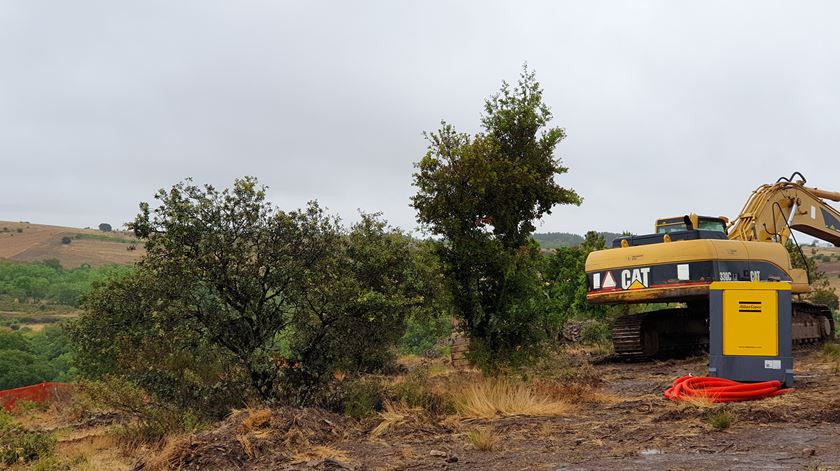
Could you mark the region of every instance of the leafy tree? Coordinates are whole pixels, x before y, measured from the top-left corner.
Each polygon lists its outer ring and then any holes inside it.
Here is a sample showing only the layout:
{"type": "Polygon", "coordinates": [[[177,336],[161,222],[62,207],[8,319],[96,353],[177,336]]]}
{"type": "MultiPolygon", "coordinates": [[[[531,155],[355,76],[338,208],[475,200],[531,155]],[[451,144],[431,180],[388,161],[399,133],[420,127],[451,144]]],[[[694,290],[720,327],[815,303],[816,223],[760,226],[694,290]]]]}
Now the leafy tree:
{"type": "Polygon", "coordinates": [[[99,230],[103,232],[110,232],[112,231],[112,227],[110,224],[106,223],[100,223],[98,227],[99,230]]]}
{"type": "Polygon", "coordinates": [[[546,311],[540,298],[542,291],[539,268],[542,259],[538,247],[531,239],[535,221],[559,204],[580,204],[582,199],[572,190],[561,187],[555,181],[555,177],[568,171],[554,155],[555,146],[566,136],[561,128],[547,126],[553,115],[542,100],[542,90],[533,73],[525,67],[515,88],[503,83],[501,91],[486,101],[482,118],[484,132],[472,136],[457,132],[445,121],[439,131],[426,134],[429,150],[417,165],[413,184],[419,189],[412,200],[419,222],[444,239],[440,253],[456,313],[462,320],[466,331],[473,340],[471,348],[475,356],[482,355],[489,366],[518,357],[526,357],[545,335],[546,311]]]}
{"type": "Polygon", "coordinates": [[[605,248],[605,237],[594,231],[589,231],[585,236],[583,243],[575,247],[559,247],[548,260],[545,275],[551,308],[559,324],[572,317],[585,318],[603,318],[606,312],[604,307],[590,304],[586,301],[587,281],[585,270],[585,262],[588,255],[593,251],[605,248]]]}
{"type": "Polygon", "coordinates": [[[47,326],[44,330],[29,337],[17,332],[0,331],[0,389],[15,388],[39,383],[44,381],[65,380],[71,379],[74,373],[71,363],[67,338],[61,326],[47,326]]]}
{"type": "Polygon", "coordinates": [[[422,276],[412,260],[413,241],[372,215],[366,215],[348,231],[312,202],[303,210],[284,212],[265,201],[265,189],[252,178],[237,179],[232,188],[219,191],[211,186],[197,187],[188,180],[156,195],[158,206],[154,211],[146,203],[131,226],[137,236],[145,240],[146,254],[131,275],[111,281],[94,290],[85,303],[86,310],[72,331],[82,372],[88,376],[121,375],[155,393],[179,402],[190,388],[217,390],[235,384],[244,385],[264,400],[283,398],[299,403],[311,402],[322,385],[331,381],[337,368],[349,372],[380,367],[388,359],[381,354],[396,343],[404,330],[404,317],[427,303],[430,295],[417,280],[422,276]],[[180,374],[178,364],[191,367],[189,378],[180,374]],[[153,374],[143,377],[142,367],[153,374]],[[213,384],[214,377],[224,384],[213,384]]]}

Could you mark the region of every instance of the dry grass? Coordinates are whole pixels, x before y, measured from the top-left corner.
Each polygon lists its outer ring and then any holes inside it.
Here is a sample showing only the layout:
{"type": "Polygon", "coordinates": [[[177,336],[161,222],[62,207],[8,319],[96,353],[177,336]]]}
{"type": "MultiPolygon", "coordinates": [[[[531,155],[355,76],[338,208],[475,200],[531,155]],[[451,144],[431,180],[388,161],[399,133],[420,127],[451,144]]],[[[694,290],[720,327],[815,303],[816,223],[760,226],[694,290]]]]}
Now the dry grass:
{"type": "Polygon", "coordinates": [[[388,400],[384,405],[384,411],[378,413],[383,420],[371,431],[371,435],[378,436],[399,425],[409,422],[410,418],[415,417],[422,412],[422,409],[410,407],[402,403],[395,403],[388,400]]]}
{"type": "Polygon", "coordinates": [[[240,425],[243,432],[248,432],[262,427],[269,423],[272,417],[272,411],[267,408],[261,409],[248,409],[247,415],[240,425]]]}
{"type": "Polygon", "coordinates": [[[242,421],[239,432],[236,436],[236,438],[249,458],[255,458],[255,453],[251,442],[251,438],[264,438],[270,434],[272,430],[262,430],[265,426],[269,425],[272,417],[272,411],[266,408],[264,409],[248,409],[246,417],[242,421]]]}
{"type": "Polygon", "coordinates": [[[86,431],[72,434],[64,439],[60,439],[55,453],[55,457],[47,462],[36,463],[46,469],[71,469],[77,471],[113,471],[129,469],[133,460],[121,452],[117,446],[114,437],[107,433],[107,427],[103,426],[86,431]]]}
{"type": "Polygon", "coordinates": [[[710,395],[697,395],[695,396],[686,396],[681,399],[678,403],[684,407],[692,407],[700,409],[708,409],[714,407],[718,405],[715,401],[714,397],[710,395]]]}
{"type": "Polygon", "coordinates": [[[569,402],[552,398],[538,393],[533,387],[523,382],[505,378],[495,378],[479,377],[467,383],[456,384],[452,393],[455,410],[462,416],[468,418],[490,419],[502,416],[549,416],[562,415],[570,411],[571,407],[569,402]]]}
{"type": "Polygon", "coordinates": [[[498,442],[498,439],[492,429],[488,427],[485,427],[468,432],[467,437],[468,441],[477,449],[481,451],[492,451],[496,446],[498,442]]]}

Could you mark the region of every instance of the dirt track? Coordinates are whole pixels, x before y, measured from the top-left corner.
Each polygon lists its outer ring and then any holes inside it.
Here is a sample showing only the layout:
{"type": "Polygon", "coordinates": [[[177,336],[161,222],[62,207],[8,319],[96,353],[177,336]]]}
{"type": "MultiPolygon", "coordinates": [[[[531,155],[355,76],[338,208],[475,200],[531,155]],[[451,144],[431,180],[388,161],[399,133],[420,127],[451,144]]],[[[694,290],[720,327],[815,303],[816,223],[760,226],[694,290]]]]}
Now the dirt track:
{"type": "MultiPolygon", "coordinates": [[[[817,350],[796,351],[797,390],[781,397],[726,406],[736,416],[732,427],[722,431],[714,429],[706,418],[711,409],[670,402],[662,397],[662,392],[676,376],[705,374],[706,357],[650,363],[595,365],[592,372],[599,378],[599,402],[580,397],[571,413],[556,417],[511,417],[492,420],[421,420],[398,425],[380,437],[369,433],[377,421],[360,423],[321,411],[285,409],[277,411],[260,436],[274,436],[272,443],[255,441],[253,454],[247,457],[235,440],[217,434],[194,450],[226,450],[202,463],[201,469],[403,469],[419,470],[462,469],[608,470],[623,469],[668,470],[723,469],[799,469],[840,470],[840,381],[836,364],[824,358],[817,350]],[[304,433],[313,433],[310,448],[326,446],[341,453],[338,461],[283,458],[277,444],[287,443],[294,427],[289,424],[299,424],[304,433]],[[478,451],[467,439],[467,432],[490,426],[500,442],[492,451],[478,451]]],[[[243,416],[233,416],[224,427],[237,428],[243,416]]]]}

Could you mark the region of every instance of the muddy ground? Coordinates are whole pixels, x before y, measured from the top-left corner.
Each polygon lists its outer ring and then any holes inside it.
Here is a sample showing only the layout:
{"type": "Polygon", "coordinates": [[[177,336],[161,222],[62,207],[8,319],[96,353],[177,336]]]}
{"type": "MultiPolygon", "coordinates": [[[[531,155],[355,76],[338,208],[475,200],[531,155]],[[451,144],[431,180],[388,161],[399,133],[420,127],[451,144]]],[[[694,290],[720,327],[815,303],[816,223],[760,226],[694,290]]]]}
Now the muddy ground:
{"type": "MultiPolygon", "coordinates": [[[[590,368],[597,380],[598,401],[588,397],[570,398],[574,408],[567,414],[553,417],[511,417],[489,420],[419,419],[395,426],[378,436],[371,432],[377,420],[359,422],[322,411],[285,409],[274,411],[273,417],[262,422],[252,419],[250,439],[232,439],[233,433],[224,434],[224,427],[181,443],[177,465],[189,469],[404,469],[416,470],[465,469],[500,470],[600,470],[631,469],[664,470],[726,469],[735,470],[786,469],[840,470],[840,374],[836,363],[815,348],[795,351],[796,391],[779,397],[724,406],[735,415],[731,427],[718,431],[709,422],[708,415],[721,406],[705,407],[669,402],[661,394],[677,376],[706,374],[706,357],[645,363],[603,363],[593,365],[579,357],[580,368],[590,368]],[[491,451],[479,451],[466,437],[470,431],[489,427],[499,441],[491,451]],[[274,449],[297,439],[304,440],[308,449],[321,452],[306,455],[307,449],[291,460],[274,449]],[[260,441],[260,437],[277,436],[278,430],[287,432],[280,438],[260,441]],[[305,437],[292,434],[292,429],[303,430],[305,437]],[[323,449],[333,450],[333,460],[324,454],[323,449]]],[[[229,418],[226,427],[242,429],[244,414],[229,418]]]]}

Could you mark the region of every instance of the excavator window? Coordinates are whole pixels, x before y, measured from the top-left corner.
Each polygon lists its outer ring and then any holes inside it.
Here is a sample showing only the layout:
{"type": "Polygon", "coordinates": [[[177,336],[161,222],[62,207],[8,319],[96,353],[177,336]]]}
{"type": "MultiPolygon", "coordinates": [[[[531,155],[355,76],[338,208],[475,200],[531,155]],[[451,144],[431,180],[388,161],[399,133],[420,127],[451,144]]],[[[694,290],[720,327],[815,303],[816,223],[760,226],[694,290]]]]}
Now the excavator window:
{"type": "Polygon", "coordinates": [[[679,231],[684,231],[696,229],[721,232],[726,232],[726,224],[722,219],[710,217],[698,217],[698,223],[699,227],[689,227],[690,223],[685,220],[689,217],[683,217],[681,218],[670,218],[658,220],[656,226],[657,234],[664,234],[679,231]]]}
{"type": "Polygon", "coordinates": [[[717,231],[721,232],[725,232],[725,225],[723,221],[719,219],[715,218],[699,218],[699,228],[697,229],[704,230],[717,231]]]}

